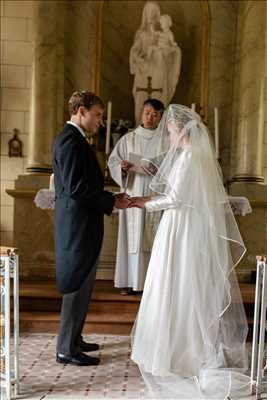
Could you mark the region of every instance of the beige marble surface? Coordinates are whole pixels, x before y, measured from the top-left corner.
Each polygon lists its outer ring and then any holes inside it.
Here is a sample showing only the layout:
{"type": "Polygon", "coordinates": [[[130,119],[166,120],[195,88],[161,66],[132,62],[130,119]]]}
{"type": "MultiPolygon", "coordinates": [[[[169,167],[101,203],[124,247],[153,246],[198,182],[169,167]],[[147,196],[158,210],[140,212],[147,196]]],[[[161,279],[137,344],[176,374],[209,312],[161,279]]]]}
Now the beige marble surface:
{"type": "Polygon", "coordinates": [[[264,121],[265,117],[264,108],[266,108],[265,99],[266,84],[265,80],[266,48],[265,44],[266,28],[266,10],[267,4],[263,1],[244,1],[239,3],[237,25],[237,42],[235,60],[234,110],[233,133],[233,174],[235,179],[249,178],[262,179],[263,165],[263,151],[264,121]]]}
{"type": "Polygon", "coordinates": [[[65,119],[69,118],[68,112],[66,107],[67,101],[73,92],[78,89],[87,89],[95,91],[94,73],[96,64],[97,34],[97,1],[92,1],[69,1],[65,3],[65,18],[64,41],[64,89],[65,119]]]}
{"type": "Polygon", "coordinates": [[[64,15],[64,2],[49,2],[41,0],[36,2],[34,9],[33,40],[33,51],[34,55],[33,60],[31,96],[30,128],[29,137],[29,167],[40,166],[49,167],[51,164],[51,150],[53,139],[59,127],[62,127],[63,121],[64,75],[64,19],[60,17],[64,15]]]}
{"type": "Polygon", "coordinates": [[[249,282],[251,277],[250,271],[256,269],[256,255],[266,253],[267,231],[267,224],[263,221],[267,221],[267,203],[265,206],[255,203],[251,203],[253,212],[244,217],[238,217],[237,220],[241,234],[247,249],[247,251],[244,257],[241,261],[237,268],[238,274],[240,281],[249,282]]]}
{"type": "Polygon", "coordinates": [[[38,190],[43,187],[48,187],[49,181],[49,175],[21,175],[15,182],[15,188],[6,191],[14,200],[14,224],[13,228],[14,234],[14,242],[19,249],[20,255],[20,278],[33,279],[40,276],[43,279],[54,277],[54,254],[53,231],[53,226],[51,214],[36,207],[33,201],[38,190]]]}
{"type": "Polygon", "coordinates": [[[234,76],[234,59],[236,38],[237,18],[237,2],[231,2],[223,0],[221,1],[209,1],[210,19],[210,47],[209,70],[209,118],[208,125],[210,129],[212,137],[214,137],[214,107],[218,107],[219,115],[219,139],[221,164],[225,180],[226,182],[229,178],[230,174],[231,142],[232,130],[232,96],[234,76]]]}
{"type": "Polygon", "coordinates": [[[266,254],[267,248],[267,186],[256,183],[242,183],[236,182],[231,185],[230,190],[231,195],[238,195],[247,197],[249,199],[252,209],[252,213],[242,217],[237,217],[237,220],[240,231],[247,249],[247,252],[237,268],[238,274],[241,281],[249,281],[250,277],[250,271],[255,270],[256,266],[255,256],[259,254],[266,254]]]}
{"type": "MultiPolygon", "coordinates": [[[[20,277],[23,279],[35,279],[46,280],[55,278],[54,232],[53,211],[49,210],[43,210],[36,207],[33,200],[38,190],[49,186],[49,175],[43,175],[22,175],[16,180],[14,189],[8,190],[8,194],[14,199],[14,245],[19,248],[20,256],[20,277]]],[[[108,279],[113,280],[116,257],[117,236],[118,226],[118,214],[113,214],[109,217],[105,216],[104,223],[105,225],[103,242],[97,274],[97,279],[108,279]]],[[[109,186],[106,189],[110,191],[118,191],[118,187],[109,186]]]]}
{"type": "Polygon", "coordinates": [[[19,249],[20,257],[20,275],[21,279],[48,279],[54,277],[54,254],[53,231],[53,226],[52,217],[48,211],[44,211],[36,207],[33,201],[37,190],[20,190],[16,189],[8,192],[15,198],[14,215],[14,242],[19,249]]]}

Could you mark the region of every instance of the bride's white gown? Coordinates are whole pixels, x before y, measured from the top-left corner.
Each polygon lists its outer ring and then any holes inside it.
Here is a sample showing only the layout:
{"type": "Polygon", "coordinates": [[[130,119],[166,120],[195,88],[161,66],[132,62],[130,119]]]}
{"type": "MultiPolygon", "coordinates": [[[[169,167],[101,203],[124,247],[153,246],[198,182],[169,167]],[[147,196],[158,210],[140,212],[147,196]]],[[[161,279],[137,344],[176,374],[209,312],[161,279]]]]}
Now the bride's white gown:
{"type": "MultiPolygon", "coordinates": [[[[245,342],[247,332],[245,316],[238,286],[235,276],[226,277],[223,269],[217,266],[217,252],[210,252],[209,248],[217,245],[208,235],[201,223],[202,216],[191,206],[178,201],[177,193],[187,190],[184,179],[191,179],[194,175],[190,150],[183,152],[173,167],[170,180],[175,182],[173,192],[166,196],[157,196],[145,204],[148,211],[164,210],[154,243],[139,311],[133,331],[132,358],[138,365],[147,384],[153,398],[208,399],[220,399],[232,395],[236,396],[250,393],[249,379],[243,373],[247,366],[245,342]],[[193,173],[187,174],[189,166],[193,173]]],[[[227,250],[228,243],[222,239],[220,255],[227,250]]]]}

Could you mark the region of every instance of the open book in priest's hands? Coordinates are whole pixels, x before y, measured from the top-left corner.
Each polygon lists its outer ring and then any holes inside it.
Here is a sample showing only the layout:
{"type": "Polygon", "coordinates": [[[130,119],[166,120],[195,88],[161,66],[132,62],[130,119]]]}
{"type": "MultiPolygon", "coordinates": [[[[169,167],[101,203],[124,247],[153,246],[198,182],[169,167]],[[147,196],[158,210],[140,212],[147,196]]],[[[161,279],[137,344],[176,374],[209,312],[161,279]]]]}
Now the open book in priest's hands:
{"type": "Polygon", "coordinates": [[[154,176],[157,172],[160,165],[163,159],[165,154],[162,154],[156,157],[148,159],[145,158],[141,155],[134,153],[129,152],[129,160],[128,160],[133,166],[128,170],[138,174],[148,175],[152,175],[154,176]]]}

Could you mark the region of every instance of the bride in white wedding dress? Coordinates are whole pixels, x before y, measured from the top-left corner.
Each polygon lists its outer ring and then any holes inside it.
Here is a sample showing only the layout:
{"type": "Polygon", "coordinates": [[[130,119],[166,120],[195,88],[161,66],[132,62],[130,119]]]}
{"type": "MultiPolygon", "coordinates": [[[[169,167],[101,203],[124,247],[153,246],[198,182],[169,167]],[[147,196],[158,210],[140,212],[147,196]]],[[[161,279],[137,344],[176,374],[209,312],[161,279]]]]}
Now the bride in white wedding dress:
{"type": "Polygon", "coordinates": [[[207,129],[197,114],[186,106],[170,105],[164,115],[159,129],[169,134],[170,147],[150,186],[157,196],[133,199],[133,206],[144,207],[150,212],[164,210],[155,239],[139,311],[133,331],[132,352],[132,360],[137,363],[153,398],[186,399],[218,399],[237,398],[251,394],[251,380],[246,374],[248,367],[246,347],[247,323],[240,292],[234,269],[244,254],[245,248],[232,212],[221,178],[221,173],[207,129]]]}

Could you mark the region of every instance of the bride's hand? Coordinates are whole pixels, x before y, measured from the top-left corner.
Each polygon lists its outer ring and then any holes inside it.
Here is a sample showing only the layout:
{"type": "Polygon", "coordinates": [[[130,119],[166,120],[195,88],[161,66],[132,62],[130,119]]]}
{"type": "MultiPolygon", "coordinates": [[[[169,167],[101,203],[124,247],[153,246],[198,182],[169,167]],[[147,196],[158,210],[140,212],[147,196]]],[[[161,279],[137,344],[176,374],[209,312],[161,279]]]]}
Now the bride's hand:
{"type": "Polygon", "coordinates": [[[146,196],[144,197],[132,197],[130,198],[131,204],[130,202],[129,208],[138,207],[136,208],[141,208],[141,209],[145,207],[145,203],[149,201],[151,198],[150,196],[146,196]]]}

